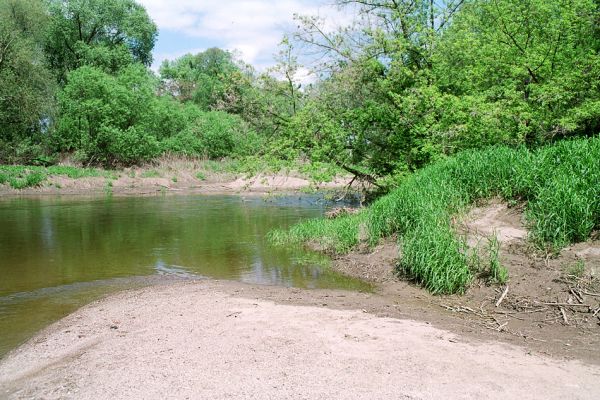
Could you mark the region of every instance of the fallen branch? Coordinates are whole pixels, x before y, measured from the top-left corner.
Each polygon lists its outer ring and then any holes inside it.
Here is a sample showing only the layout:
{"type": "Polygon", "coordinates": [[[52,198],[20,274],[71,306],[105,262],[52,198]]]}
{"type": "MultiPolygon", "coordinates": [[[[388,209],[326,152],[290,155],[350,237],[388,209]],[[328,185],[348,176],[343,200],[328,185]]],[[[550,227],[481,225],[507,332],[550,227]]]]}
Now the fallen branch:
{"type": "Polygon", "coordinates": [[[495,311],[495,313],[506,315],[517,314],[525,314],[541,312],[549,310],[545,307],[542,307],[540,308],[524,311],[515,311],[511,312],[507,311],[495,311]]]}
{"type": "Polygon", "coordinates": [[[527,320],[526,319],[521,317],[515,316],[517,315],[507,314],[502,314],[508,317],[516,319],[523,321],[527,320]]]}
{"type": "Polygon", "coordinates": [[[500,332],[501,332],[506,325],[508,325],[508,321],[504,323],[496,328],[497,331],[500,332]]]}
{"type": "Polygon", "coordinates": [[[506,287],[504,291],[499,299],[495,304],[495,307],[499,307],[502,302],[505,298],[508,292],[509,288],[509,287],[507,284],[506,287]]]}

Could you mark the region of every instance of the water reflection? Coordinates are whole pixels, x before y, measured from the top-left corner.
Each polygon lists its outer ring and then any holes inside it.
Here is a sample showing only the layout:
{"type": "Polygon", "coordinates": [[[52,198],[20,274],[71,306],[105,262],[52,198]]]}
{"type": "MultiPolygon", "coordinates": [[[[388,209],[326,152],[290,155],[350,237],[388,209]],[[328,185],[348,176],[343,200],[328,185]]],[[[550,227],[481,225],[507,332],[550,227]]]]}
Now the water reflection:
{"type": "Polygon", "coordinates": [[[69,200],[57,198],[47,199],[13,199],[0,201],[0,355],[39,328],[97,297],[113,290],[146,284],[151,280],[163,278],[184,279],[203,277],[240,280],[246,282],[312,288],[340,288],[364,290],[369,288],[361,282],[343,277],[324,267],[327,260],[320,255],[299,249],[272,248],[265,240],[266,232],[277,227],[287,227],[301,219],[320,216],[328,206],[320,197],[312,197],[246,198],[231,196],[167,196],[150,198],[112,198],[69,200]]]}

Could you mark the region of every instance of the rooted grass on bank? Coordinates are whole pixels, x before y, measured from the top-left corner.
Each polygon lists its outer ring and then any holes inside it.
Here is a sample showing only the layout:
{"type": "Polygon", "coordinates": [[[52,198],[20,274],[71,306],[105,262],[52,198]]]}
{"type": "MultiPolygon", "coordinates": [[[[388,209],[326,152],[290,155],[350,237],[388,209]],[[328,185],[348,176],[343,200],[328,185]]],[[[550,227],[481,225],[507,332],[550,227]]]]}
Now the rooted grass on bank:
{"type": "Polygon", "coordinates": [[[421,283],[433,293],[459,293],[464,291],[476,273],[484,272],[494,280],[501,283],[507,279],[506,270],[501,267],[498,260],[497,242],[492,239],[485,259],[467,246],[465,238],[456,234],[452,221],[453,217],[479,200],[499,196],[509,203],[526,203],[525,215],[530,231],[530,241],[549,252],[557,252],[568,244],[586,240],[594,230],[600,228],[600,137],[566,141],[538,149],[497,147],[476,151],[466,151],[425,168],[407,178],[398,188],[358,214],[332,220],[318,219],[299,224],[286,231],[272,232],[271,239],[277,243],[316,241],[324,249],[342,253],[348,251],[362,241],[374,246],[382,238],[397,235],[401,250],[400,269],[421,283]]]}
{"type": "Polygon", "coordinates": [[[282,160],[270,157],[249,156],[242,158],[226,158],[218,160],[213,160],[195,157],[184,157],[172,154],[166,154],[157,159],[143,165],[118,170],[109,170],[60,165],[50,166],[0,165],[0,185],[6,184],[15,189],[42,186],[50,176],[64,176],[74,179],[89,177],[103,177],[116,180],[123,172],[131,177],[150,178],[168,177],[173,180],[174,175],[181,172],[190,173],[197,179],[203,181],[207,180],[234,179],[240,175],[250,177],[257,176],[261,174],[273,175],[282,174],[286,175],[293,174],[298,175],[315,183],[330,182],[339,176],[343,176],[345,172],[335,165],[320,163],[310,163],[299,160],[282,160]]]}
{"type": "Polygon", "coordinates": [[[36,166],[26,166],[0,165],[0,185],[4,184],[8,184],[15,189],[22,189],[28,187],[33,187],[38,186],[44,182],[49,176],[60,175],[75,179],[86,177],[108,177],[112,176],[111,172],[92,168],[82,168],[70,166],[52,166],[48,167],[36,166]]]}

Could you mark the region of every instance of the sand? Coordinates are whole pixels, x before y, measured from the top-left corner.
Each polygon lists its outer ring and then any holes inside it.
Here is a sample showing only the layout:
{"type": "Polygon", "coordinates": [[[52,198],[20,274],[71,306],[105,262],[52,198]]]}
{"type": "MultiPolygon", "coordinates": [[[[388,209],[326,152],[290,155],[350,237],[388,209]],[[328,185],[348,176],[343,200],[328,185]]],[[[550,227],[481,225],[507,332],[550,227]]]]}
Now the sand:
{"type": "MultiPolygon", "coordinates": [[[[600,399],[600,366],[544,357],[517,346],[477,341],[433,327],[427,323],[376,316],[359,310],[343,310],[311,306],[285,305],[254,298],[252,286],[216,281],[201,281],[154,287],[120,293],[89,305],[51,326],[0,362],[0,398],[89,399],[419,399],[600,399]]],[[[297,293],[297,289],[280,288],[281,293],[297,293]]]]}

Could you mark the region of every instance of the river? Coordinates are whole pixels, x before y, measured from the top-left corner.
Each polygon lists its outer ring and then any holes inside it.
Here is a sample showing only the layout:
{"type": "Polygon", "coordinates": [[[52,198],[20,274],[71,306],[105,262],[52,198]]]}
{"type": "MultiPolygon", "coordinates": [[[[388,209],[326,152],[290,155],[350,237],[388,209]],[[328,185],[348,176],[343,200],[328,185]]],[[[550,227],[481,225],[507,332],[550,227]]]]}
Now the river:
{"type": "Polygon", "coordinates": [[[180,195],[149,197],[53,198],[16,198],[0,200],[0,357],[44,327],[82,306],[113,291],[184,279],[225,279],[257,284],[278,285],[305,288],[329,288],[367,291],[371,288],[363,282],[340,275],[328,268],[328,259],[322,255],[299,248],[282,248],[271,246],[264,237],[271,229],[287,227],[300,220],[320,216],[332,205],[320,196],[191,196],[180,195]]]}

